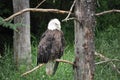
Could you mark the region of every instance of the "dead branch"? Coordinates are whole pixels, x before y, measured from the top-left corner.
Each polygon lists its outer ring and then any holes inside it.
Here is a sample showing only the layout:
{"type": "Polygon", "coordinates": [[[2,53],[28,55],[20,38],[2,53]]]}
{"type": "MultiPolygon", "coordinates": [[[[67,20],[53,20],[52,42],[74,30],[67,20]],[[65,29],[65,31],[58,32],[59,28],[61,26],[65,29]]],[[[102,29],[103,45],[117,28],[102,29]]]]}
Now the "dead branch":
{"type": "Polygon", "coordinates": [[[76,18],[72,17],[71,18],[63,19],[62,22],[64,22],[70,20],[76,20],[76,18]]]}
{"type": "Polygon", "coordinates": [[[57,59],[54,61],[66,63],[73,65],[74,65],[74,63],[69,61],[60,59],[57,59]]]}
{"type": "Polygon", "coordinates": [[[44,0],[40,2],[35,8],[37,8],[45,2],[47,0],[44,0]]]}
{"type": "MultiPolygon", "coordinates": [[[[75,0],[70,10],[71,11],[67,11],[56,9],[46,9],[38,8],[40,9],[32,8],[27,8],[15,13],[8,17],[9,18],[4,19],[4,21],[9,21],[9,20],[14,18],[15,17],[23,13],[31,11],[32,12],[48,12],[55,13],[64,14],[68,14],[68,16],[64,19],[69,20],[66,18],[68,18],[70,14],[74,14],[72,13],[71,12],[76,0],[75,0]]],[[[99,13],[95,14],[95,16],[99,16],[107,13],[116,12],[120,12],[120,10],[113,9],[113,10],[106,11],[99,13]]],[[[41,4],[42,4],[42,3],[41,2],[41,4]]],[[[39,5],[40,5],[40,4],[39,3],[39,5]]],[[[63,19],[63,21],[64,21],[64,20],[63,19]]]]}
{"type": "Polygon", "coordinates": [[[0,53],[0,58],[2,58],[1,54],[0,53]]]}
{"type": "Polygon", "coordinates": [[[16,13],[15,13],[9,17],[3,20],[6,21],[10,21],[8,20],[12,19],[17,16],[21,14],[29,11],[36,12],[50,12],[54,13],[67,14],[70,12],[68,11],[61,10],[57,9],[41,9],[31,8],[28,8],[24,9],[16,13]]]}
{"type": "Polygon", "coordinates": [[[32,69],[22,74],[21,77],[26,75],[30,73],[44,65],[45,64],[41,64],[32,69]]]}
{"type": "Polygon", "coordinates": [[[100,7],[100,4],[98,0],[96,2],[98,7],[100,7]]]}
{"type": "Polygon", "coordinates": [[[96,52],[95,51],[95,55],[101,58],[101,59],[106,61],[110,59],[106,57],[100,53],[96,52]]]}
{"type": "Polygon", "coordinates": [[[71,14],[76,1],[77,0],[74,0],[73,4],[72,5],[66,18],[63,20],[61,21],[67,21],[70,15],[71,14]]]}
{"type": "Polygon", "coordinates": [[[120,71],[117,67],[113,62],[110,62],[114,70],[116,70],[120,75],[120,71]]]}
{"type": "MultiPolygon", "coordinates": [[[[116,65],[111,61],[120,61],[120,60],[116,59],[110,59],[99,53],[95,52],[95,55],[100,57],[102,60],[105,60],[103,61],[102,61],[95,63],[96,65],[101,64],[106,62],[110,62],[112,64],[112,68],[114,68],[119,74],[120,72],[117,68],[116,65]]],[[[22,74],[21,77],[26,75],[30,73],[44,65],[45,64],[41,64],[28,71],[22,74]]],[[[54,61],[60,62],[67,63],[71,65],[76,65],[74,63],[67,60],[57,59],[54,61]]]]}
{"type": "MultiPolygon", "coordinates": [[[[21,77],[26,75],[30,73],[44,65],[45,64],[41,64],[28,71],[22,74],[21,77]]],[[[66,63],[73,65],[75,64],[69,61],[60,59],[57,59],[54,61],[66,63]]]]}
{"type": "Polygon", "coordinates": [[[115,12],[119,12],[120,14],[120,10],[114,9],[112,10],[105,11],[98,13],[96,13],[95,16],[99,16],[105,14],[115,12]]]}
{"type": "Polygon", "coordinates": [[[119,61],[120,63],[120,60],[116,59],[112,59],[110,60],[106,60],[95,63],[96,65],[109,62],[115,61],[119,61]]]}
{"type": "Polygon", "coordinates": [[[95,52],[95,55],[100,57],[102,59],[107,62],[108,60],[110,63],[112,68],[115,70],[120,74],[120,72],[116,65],[112,62],[112,59],[108,58],[103,55],[99,53],[95,52]]]}

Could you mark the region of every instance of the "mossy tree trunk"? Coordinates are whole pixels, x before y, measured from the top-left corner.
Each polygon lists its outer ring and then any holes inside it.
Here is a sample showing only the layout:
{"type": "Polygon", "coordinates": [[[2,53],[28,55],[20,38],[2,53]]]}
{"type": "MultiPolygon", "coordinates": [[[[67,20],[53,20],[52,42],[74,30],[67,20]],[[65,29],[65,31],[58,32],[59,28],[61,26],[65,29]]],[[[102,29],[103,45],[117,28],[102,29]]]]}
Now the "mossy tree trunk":
{"type": "Polygon", "coordinates": [[[76,54],[74,64],[75,62],[76,66],[74,66],[74,79],[77,80],[93,80],[94,78],[94,69],[95,71],[94,56],[95,49],[94,40],[94,35],[95,19],[94,15],[95,13],[95,1],[93,0],[77,0],[75,6],[75,16],[76,18],[75,23],[74,27],[75,25],[75,56],[76,54]]]}
{"type": "MultiPolygon", "coordinates": [[[[30,36],[30,13],[28,12],[25,13],[20,15],[14,18],[14,23],[20,23],[26,26],[22,26],[22,25],[17,28],[17,33],[15,30],[14,33],[14,38],[13,36],[14,40],[14,59],[15,63],[17,66],[18,68],[21,64],[22,65],[30,64],[31,62],[31,51],[30,36]]],[[[14,13],[19,11],[25,8],[29,8],[29,0],[13,0],[13,5],[14,13]]]]}

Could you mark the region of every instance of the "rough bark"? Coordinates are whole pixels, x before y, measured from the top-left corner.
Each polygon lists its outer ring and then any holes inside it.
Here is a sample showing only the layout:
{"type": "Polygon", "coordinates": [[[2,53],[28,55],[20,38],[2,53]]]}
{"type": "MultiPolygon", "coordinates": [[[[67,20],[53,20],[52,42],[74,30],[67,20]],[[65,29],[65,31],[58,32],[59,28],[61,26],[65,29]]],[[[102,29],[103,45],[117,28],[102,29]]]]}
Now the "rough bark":
{"type": "MultiPolygon", "coordinates": [[[[18,32],[14,31],[14,38],[13,36],[14,40],[14,59],[15,63],[17,66],[18,67],[20,66],[18,65],[24,64],[22,65],[26,64],[30,64],[31,62],[31,51],[30,36],[30,13],[28,12],[24,13],[23,14],[18,16],[14,18],[14,23],[21,23],[25,25],[26,26],[20,26],[17,28],[18,32]]],[[[13,5],[14,13],[15,13],[25,8],[29,8],[29,0],[13,0],[13,5]]]]}
{"type": "Polygon", "coordinates": [[[95,50],[94,43],[94,35],[95,19],[94,15],[95,13],[95,5],[94,7],[95,1],[93,0],[77,0],[75,6],[75,16],[77,20],[75,20],[75,26],[74,24],[75,28],[75,56],[76,54],[74,64],[75,62],[76,66],[74,66],[74,79],[77,80],[93,80],[94,78],[94,68],[95,70],[94,55],[95,50]]]}

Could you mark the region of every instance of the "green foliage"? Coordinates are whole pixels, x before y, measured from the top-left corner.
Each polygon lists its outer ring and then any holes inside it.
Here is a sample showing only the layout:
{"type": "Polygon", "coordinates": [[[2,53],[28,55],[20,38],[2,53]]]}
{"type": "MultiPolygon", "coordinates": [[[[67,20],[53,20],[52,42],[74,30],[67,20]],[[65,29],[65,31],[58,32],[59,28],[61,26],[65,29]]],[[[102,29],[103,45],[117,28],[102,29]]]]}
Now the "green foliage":
{"type": "MultiPolygon", "coordinates": [[[[118,13],[109,13],[111,14],[106,14],[99,17],[96,17],[97,23],[95,31],[95,41],[96,51],[101,53],[107,57],[111,59],[120,59],[120,36],[119,38],[120,32],[120,14],[118,13]]],[[[12,49],[8,46],[6,46],[5,53],[5,57],[4,55],[1,59],[0,57],[0,80],[73,80],[73,75],[74,77],[73,70],[73,69],[71,65],[63,63],[60,63],[60,64],[56,73],[54,76],[47,76],[45,72],[45,67],[42,67],[31,73],[23,77],[20,77],[20,76],[23,72],[27,72],[23,69],[22,71],[17,71],[15,68],[13,61],[13,53],[12,49]]],[[[73,62],[74,60],[74,31],[73,22],[69,21],[71,22],[63,23],[62,24],[62,29],[65,35],[67,44],[66,45],[65,53],[62,59],[68,60],[73,62]]],[[[110,63],[102,63],[104,64],[96,65],[95,76],[95,80],[119,80],[120,78],[119,74],[112,68],[110,63]]],[[[101,6],[97,7],[96,12],[101,12],[107,10],[113,9],[114,8],[119,9],[120,1],[116,0],[98,0],[100,5],[101,6]],[[113,3],[115,4],[110,4],[113,3]]],[[[37,47],[39,42],[40,36],[38,33],[37,37],[32,34],[31,39],[32,37],[32,64],[30,65],[32,68],[36,66],[37,47]]],[[[48,3],[50,4],[49,7],[50,8],[54,7],[63,9],[67,10],[71,7],[68,7],[68,5],[64,5],[68,3],[68,2],[63,0],[62,2],[58,1],[55,0],[54,4],[53,3],[54,0],[50,0],[52,1],[47,1],[44,6],[41,7],[43,7],[48,8],[48,5],[46,7],[46,3],[48,4],[48,3]],[[63,3],[65,4],[61,4],[61,3],[63,3]]],[[[45,22],[46,19],[46,21],[53,17],[55,15],[49,15],[49,17],[45,15],[45,18],[42,14],[42,20],[41,19],[38,21],[41,21],[39,25],[42,25],[43,27],[40,28],[40,33],[47,29],[44,29],[43,30],[44,25],[47,26],[45,22]]],[[[4,22],[2,18],[0,18],[0,25],[11,29],[16,30],[17,23],[16,26],[10,22],[4,22]]],[[[114,62],[119,69],[120,66],[120,62],[114,62]]],[[[102,61],[97,57],[95,57],[95,62],[102,61]]],[[[35,17],[33,24],[34,25],[36,25],[36,18],[35,17]]],[[[35,15],[38,17],[39,14],[35,15]]],[[[59,17],[63,17],[63,15],[59,17]]],[[[35,4],[36,6],[36,3],[35,4]]],[[[33,27],[34,29],[34,26],[33,27]]],[[[36,33],[36,30],[35,31],[36,33]]]]}
{"type": "MultiPolygon", "coordinates": [[[[119,23],[120,19],[120,13],[110,13],[106,14],[102,15],[103,16],[96,17],[97,23],[96,28],[99,30],[103,31],[109,28],[109,26],[120,27],[120,26],[117,25],[120,25],[120,21],[119,23]]],[[[98,4],[101,6],[97,6],[96,11],[96,13],[102,12],[107,10],[116,9],[120,9],[120,5],[119,7],[120,3],[120,1],[116,0],[98,0],[98,4]]]]}
{"type": "Polygon", "coordinates": [[[0,25],[4,27],[9,28],[16,31],[18,30],[16,28],[20,26],[26,26],[24,24],[20,23],[13,24],[11,21],[5,22],[7,21],[3,21],[5,20],[1,17],[0,18],[0,25]]]}
{"type": "MultiPolygon", "coordinates": [[[[111,59],[119,59],[120,61],[120,55],[119,57],[120,53],[119,54],[120,50],[120,44],[119,46],[120,42],[120,36],[119,38],[120,32],[120,25],[116,26],[117,27],[113,26],[109,26],[109,28],[103,31],[100,30],[96,32],[96,36],[95,40],[96,44],[95,43],[96,49],[96,51],[103,54],[105,56],[111,59]]],[[[120,78],[119,74],[112,68],[110,63],[105,63],[103,64],[97,65],[96,68],[95,80],[119,80],[120,78]]],[[[120,66],[120,62],[115,62],[114,60],[114,63],[117,67],[118,69],[120,66]]],[[[96,57],[96,61],[102,61],[97,57],[96,57]]]]}
{"type": "MultiPolygon", "coordinates": [[[[13,61],[13,51],[8,47],[10,46],[6,46],[6,48],[5,52],[6,56],[4,56],[1,58],[0,59],[0,71],[1,69],[0,78],[2,80],[35,80],[73,80],[74,75],[73,73],[73,69],[71,65],[63,63],[60,63],[60,64],[56,73],[54,76],[47,76],[45,72],[45,66],[42,67],[27,75],[23,77],[20,77],[20,76],[23,72],[27,72],[23,69],[22,71],[17,71],[15,68],[13,61]]],[[[114,28],[113,26],[109,26],[109,29],[107,29],[103,32],[99,31],[95,33],[97,33],[95,41],[96,43],[96,50],[101,53],[107,57],[111,58],[112,59],[120,59],[119,53],[120,51],[120,47],[119,43],[120,39],[119,35],[120,33],[120,28],[114,28]]],[[[104,64],[96,65],[95,76],[95,80],[119,80],[120,78],[119,74],[113,69],[109,63],[102,63],[104,64]]],[[[74,60],[74,50],[73,43],[68,43],[66,46],[64,56],[63,55],[62,59],[68,60],[73,62],[74,60]]],[[[32,68],[36,66],[36,61],[37,51],[38,41],[33,35],[32,38],[32,64],[30,65],[32,68]]],[[[67,40],[68,38],[67,42],[72,42],[68,40],[72,37],[67,35],[72,33],[68,31],[70,30],[66,30],[70,33],[65,33],[67,40]]],[[[120,64],[119,62],[114,62],[119,68],[120,64]]],[[[96,62],[101,61],[100,59],[96,57],[96,62]]],[[[71,29],[70,31],[72,31],[71,29]]]]}
{"type": "Polygon", "coordinates": [[[62,31],[63,31],[65,36],[67,36],[65,38],[67,46],[69,44],[70,45],[74,44],[74,25],[73,21],[69,21],[67,22],[62,23],[62,31]]]}
{"type": "MultiPolygon", "coordinates": [[[[53,76],[47,76],[45,72],[45,66],[42,67],[24,77],[20,77],[20,75],[24,72],[18,71],[16,70],[13,62],[13,55],[12,55],[13,53],[10,48],[6,46],[6,49],[5,54],[7,55],[1,58],[0,59],[0,71],[1,69],[0,78],[2,80],[8,80],[6,79],[11,80],[70,80],[74,77],[73,76],[72,66],[68,64],[62,63],[60,63],[57,71],[55,75],[53,76]]],[[[74,50],[72,46],[67,46],[65,50],[65,53],[63,57],[61,58],[64,59],[72,61],[74,60],[74,50]],[[68,56],[70,57],[67,57],[68,56]]],[[[32,47],[32,60],[34,62],[30,65],[33,67],[37,66],[36,65],[36,59],[37,49],[36,47],[38,46],[33,44],[32,47]]]]}
{"type": "Polygon", "coordinates": [[[0,71],[1,71],[0,75],[0,79],[2,80],[6,80],[11,78],[12,79],[13,78],[14,80],[14,76],[10,76],[15,73],[13,72],[16,72],[15,67],[13,64],[13,60],[12,49],[7,45],[5,45],[6,49],[5,50],[5,56],[1,58],[0,59],[0,71]]]}

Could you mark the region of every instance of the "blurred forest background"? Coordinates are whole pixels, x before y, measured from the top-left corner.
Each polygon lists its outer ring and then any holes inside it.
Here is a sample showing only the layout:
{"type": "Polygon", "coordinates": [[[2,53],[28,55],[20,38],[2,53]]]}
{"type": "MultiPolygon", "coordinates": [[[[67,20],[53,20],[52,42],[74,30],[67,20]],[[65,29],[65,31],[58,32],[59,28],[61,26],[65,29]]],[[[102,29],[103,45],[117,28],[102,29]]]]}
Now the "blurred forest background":
{"type": "MultiPolygon", "coordinates": [[[[41,68],[24,77],[20,77],[20,75],[24,72],[25,72],[24,68],[19,72],[16,70],[13,61],[13,30],[7,27],[3,27],[6,25],[2,25],[0,21],[0,24],[0,71],[0,80],[71,80],[73,79],[73,75],[72,66],[68,64],[60,63],[59,69],[55,75],[51,77],[46,75],[45,72],[44,67],[41,68]]],[[[95,43],[96,51],[111,59],[118,59],[120,60],[120,13],[108,13],[110,14],[105,14],[100,16],[96,16],[95,38],[95,43]]],[[[35,67],[36,65],[36,60],[37,48],[41,34],[47,29],[47,25],[50,19],[51,20],[53,18],[57,18],[61,20],[65,18],[68,15],[66,14],[44,13],[36,12],[32,12],[30,13],[31,21],[31,34],[32,54],[32,62],[31,67],[35,67]]],[[[66,44],[67,43],[64,56],[62,58],[66,60],[73,61],[74,59],[74,22],[75,21],[71,20],[66,22],[61,22],[63,32],[64,32],[66,40],[66,44]]],[[[120,79],[120,75],[117,71],[112,68],[110,63],[108,62],[102,64],[96,65],[95,78],[95,80],[118,80],[120,79]]],[[[69,10],[73,2],[73,0],[46,0],[40,7],[40,8],[49,9],[54,9],[69,10]]],[[[108,10],[115,9],[120,9],[120,1],[118,0],[96,0],[96,13],[97,13],[108,10]]],[[[13,14],[13,11],[12,0],[0,0],[0,17],[5,18],[6,18],[13,14]]],[[[37,4],[41,2],[43,0],[30,0],[30,7],[33,8],[37,6],[37,4]]],[[[113,62],[120,70],[120,61],[114,61],[113,62]]],[[[101,61],[102,60],[97,57],[95,57],[95,62],[101,61]]]]}

